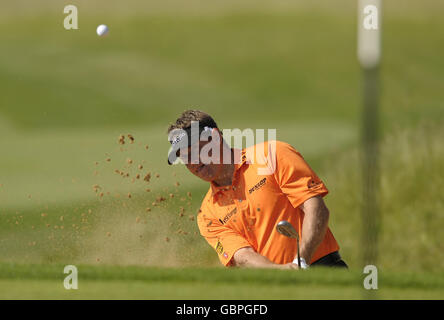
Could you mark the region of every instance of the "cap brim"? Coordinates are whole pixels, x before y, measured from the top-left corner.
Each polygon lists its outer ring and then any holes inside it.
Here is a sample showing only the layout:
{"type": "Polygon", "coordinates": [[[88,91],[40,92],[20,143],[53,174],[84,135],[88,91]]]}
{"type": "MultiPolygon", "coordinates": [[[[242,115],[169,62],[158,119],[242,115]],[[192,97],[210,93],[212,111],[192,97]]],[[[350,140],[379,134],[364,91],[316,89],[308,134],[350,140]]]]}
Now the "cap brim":
{"type": "Polygon", "coordinates": [[[176,153],[179,149],[181,149],[185,147],[188,147],[192,145],[193,141],[199,141],[202,133],[208,129],[212,128],[204,127],[205,128],[199,127],[198,137],[197,140],[192,137],[191,132],[192,134],[191,128],[188,128],[184,130],[182,129],[180,130],[188,132],[187,133],[187,138],[182,140],[180,143],[173,147],[173,149],[169,152],[168,156],[168,160],[167,158],[168,165],[172,165],[176,161],[178,157],[176,153]]]}
{"type": "Polygon", "coordinates": [[[168,156],[167,163],[168,161],[168,165],[172,165],[176,160],[178,158],[174,155],[171,154],[174,152],[170,152],[168,156]],[[170,158],[171,158],[174,157],[174,159],[171,163],[170,158]]]}

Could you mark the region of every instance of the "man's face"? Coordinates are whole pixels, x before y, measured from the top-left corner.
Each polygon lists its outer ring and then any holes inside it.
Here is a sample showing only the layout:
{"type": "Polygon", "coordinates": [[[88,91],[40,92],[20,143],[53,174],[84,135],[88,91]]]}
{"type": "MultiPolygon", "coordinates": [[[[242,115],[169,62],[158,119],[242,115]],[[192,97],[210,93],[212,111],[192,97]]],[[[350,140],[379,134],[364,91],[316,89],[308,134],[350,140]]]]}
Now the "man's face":
{"type": "MultiPolygon", "coordinates": [[[[180,157],[184,162],[186,166],[191,173],[205,181],[209,182],[215,180],[222,174],[223,170],[222,160],[221,157],[218,157],[218,163],[214,163],[207,161],[203,161],[201,151],[203,147],[209,143],[209,141],[200,141],[194,145],[189,147],[185,151],[183,148],[180,153],[180,157]],[[193,161],[192,154],[196,153],[196,161],[193,161]],[[199,155],[198,160],[197,155],[199,155]]],[[[208,157],[212,157],[213,150],[211,148],[208,153],[208,157]]],[[[221,152],[221,147],[219,144],[219,152],[221,152]]]]}

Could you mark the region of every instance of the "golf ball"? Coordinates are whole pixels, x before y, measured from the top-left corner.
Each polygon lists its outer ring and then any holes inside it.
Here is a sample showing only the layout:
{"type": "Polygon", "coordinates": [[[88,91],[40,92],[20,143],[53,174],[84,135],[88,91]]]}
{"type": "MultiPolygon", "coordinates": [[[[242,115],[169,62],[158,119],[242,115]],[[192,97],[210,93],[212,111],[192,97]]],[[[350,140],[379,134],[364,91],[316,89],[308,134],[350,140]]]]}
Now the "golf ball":
{"type": "Polygon", "coordinates": [[[103,36],[107,35],[109,30],[107,26],[103,24],[102,24],[97,27],[97,33],[99,36],[103,36]]]}

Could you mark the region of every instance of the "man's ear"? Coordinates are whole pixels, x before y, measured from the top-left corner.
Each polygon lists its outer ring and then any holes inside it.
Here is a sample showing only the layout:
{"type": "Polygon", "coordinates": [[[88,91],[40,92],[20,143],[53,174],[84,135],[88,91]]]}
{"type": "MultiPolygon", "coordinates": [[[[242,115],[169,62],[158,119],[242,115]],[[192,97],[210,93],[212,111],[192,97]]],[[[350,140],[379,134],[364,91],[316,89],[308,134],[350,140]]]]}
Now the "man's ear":
{"type": "Polygon", "coordinates": [[[223,132],[219,130],[221,129],[218,128],[213,128],[212,133],[217,133],[222,139],[223,135],[223,132]]]}
{"type": "Polygon", "coordinates": [[[217,128],[212,128],[211,135],[209,141],[215,140],[215,141],[223,139],[222,138],[222,132],[217,128]]]}
{"type": "Polygon", "coordinates": [[[221,147],[221,148],[225,149],[223,148],[231,149],[230,145],[224,140],[223,136],[223,132],[217,128],[212,129],[214,130],[213,140],[217,143],[219,143],[221,147]]]}

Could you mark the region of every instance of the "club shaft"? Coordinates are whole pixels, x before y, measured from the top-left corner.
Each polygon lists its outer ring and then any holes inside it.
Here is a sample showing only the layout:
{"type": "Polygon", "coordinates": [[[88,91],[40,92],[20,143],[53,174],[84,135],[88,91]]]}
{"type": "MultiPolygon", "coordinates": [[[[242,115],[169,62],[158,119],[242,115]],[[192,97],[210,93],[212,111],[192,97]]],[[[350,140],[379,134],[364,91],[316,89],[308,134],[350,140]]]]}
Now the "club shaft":
{"type": "Polygon", "coordinates": [[[297,239],[297,251],[298,261],[298,265],[299,269],[301,268],[300,253],[299,244],[299,240],[297,237],[296,241],[297,239]]]}

